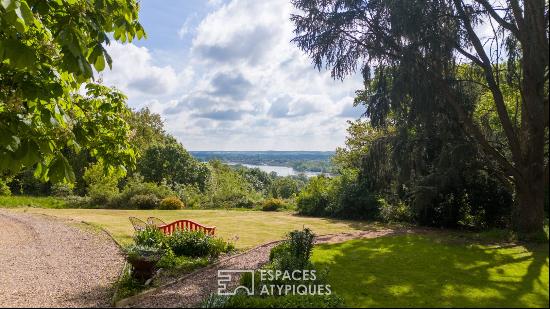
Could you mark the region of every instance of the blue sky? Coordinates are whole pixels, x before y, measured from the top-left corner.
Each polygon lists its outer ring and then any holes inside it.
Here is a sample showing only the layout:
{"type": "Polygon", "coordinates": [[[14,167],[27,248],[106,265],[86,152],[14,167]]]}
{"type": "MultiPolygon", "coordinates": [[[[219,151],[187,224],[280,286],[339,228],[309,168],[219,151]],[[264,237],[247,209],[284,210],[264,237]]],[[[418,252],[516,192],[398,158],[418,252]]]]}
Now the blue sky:
{"type": "Polygon", "coordinates": [[[126,44],[114,42],[107,48],[113,58],[113,70],[101,73],[104,83],[122,89],[129,96],[129,105],[134,108],[148,107],[162,116],[168,132],[174,135],[188,150],[333,150],[344,143],[347,121],[355,119],[361,114],[361,108],[353,108],[353,93],[362,86],[359,76],[352,76],[344,81],[333,81],[328,72],[315,70],[309,59],[291,42],[293,25],[288,19],[294,8],[285,0],[141,0],[140,19],[148,35],[147,39],[126,44]]]}

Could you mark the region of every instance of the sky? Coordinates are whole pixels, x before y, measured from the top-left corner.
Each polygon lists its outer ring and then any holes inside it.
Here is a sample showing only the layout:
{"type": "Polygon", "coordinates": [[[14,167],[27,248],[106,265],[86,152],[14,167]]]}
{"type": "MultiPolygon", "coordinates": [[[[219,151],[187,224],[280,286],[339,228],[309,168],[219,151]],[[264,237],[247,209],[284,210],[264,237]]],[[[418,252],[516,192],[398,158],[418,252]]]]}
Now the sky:
{"type": "Polygon", "coordinates": [[[147,33],[147,38],[127,44],[112,41],[107,49],[113,60],[113,68],[100,73],[105,85],[114,86],[126,93],[129,106],[135,109],[146,107],[161,115],[167,131],[174,136],[189,150],[332,150],[344,144],[348,120],[358,119],[363,108],[353,106],[354,93],[363,86],[359,74],[351,76],[342,81],[332,79],[328,71],[315,69],[310,59],[290,41],[293,37],[293,25],[289,19],[294,9],[288,0],[141,0],[140,20],[147,33]]]}

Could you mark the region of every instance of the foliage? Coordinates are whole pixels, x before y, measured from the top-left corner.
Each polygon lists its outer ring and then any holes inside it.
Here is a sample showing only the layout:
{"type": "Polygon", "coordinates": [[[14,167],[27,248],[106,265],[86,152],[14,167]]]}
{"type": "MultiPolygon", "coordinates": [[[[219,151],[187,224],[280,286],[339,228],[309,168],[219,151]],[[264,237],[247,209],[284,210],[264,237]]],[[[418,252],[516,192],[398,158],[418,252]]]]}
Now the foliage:
{"type": "Polygon", "coordinates": [[[181,199],[185,206],[192,208],[200,208],[203,198],[205,197],[197,187],[193,185],[177,185],[174,190],[177,194],[177,196],[181,199]]]}
{"type": "Polygon", "coordinates": [[[351,170],[344,170],[341,175],[330,178],[322,176],[313,177],[297,197],[296,202],[297,207],[300,214],[314,216],[325,216],[354,219],[378,219],[379,207],[378,202],[375,196],[369,189],[365,183],[363,178],[358,177],[357,171],[351,170]]]}
{"type": "Polygon", "coordinates": [[[154,209],[158,208],[160,201],[156,195],[152,194],[136,194],[138,195],[134,195],[129,199],[129,203],[130,208],[143,210],[154,209]]]}
{"type": "Polygon", "coordinates": [[[221,254],[229,251],[233,249],[233,246],[227,243],[222,239],[205,234],[203,231],[177,230],[168,237],[166,243],[173,253],[178,256],[201,257],[217,257],[221,254]]]}
{"type": "Polygon", "coordinates": [[[143,156],[139,159],[137,171],[144,177],[145,181],[152,182],[159,184],[163,182],[173,185],[179,184],[196,185],[202,192],[205,188],[209,177],[209,170],[205,165],[196,161],[178,142],[164,146],[154,146],[147,149],[143,156]]]}
{"type": "Polygon", "coordinates": [[[89,82],[93,77],[93,68],[98,72],[103,70],[106,62],[111,67],[111,60],[103,45],[110,42],[108,33],[113,33],[114,39],[125,42],[146,35],[138,21],[138,5],[136,1],[67,1],[6,0],[1,2],[0,11],[0,128],[2,134],[0,140],[0,172],[9,171],[14,174],[24,167],[35,167],[35,176],[54,182],[74,182],[75,178],[73,170],[63,152],[67,147],[77,152],[82,148],[89,149],[92,156],[112,167],[132,166],[134,162],[134,151],[127,139],[128,127],[122,116],[127,110],[124,96],[117,91],[89,82]],[[78,92],[83,88],[87,89],[84,96],[78,92]]]}
{"type": "Polygon", "coordinates": [[[126,116],[126,120],[131,128],[130,133],[129,140],[132,145],[134,145],[140,155],[145,154],[148,149],[152,147],[163,146],[169,144],[176,144],[175,138],[165,132],[164,125],[160,115],[152,112],[146,107],[139,110],[133,111],[126,116]]]}
{"type": "Polygon", "coordinates": [[[46,183],[34,177],[34,171],[31,169],[24,169],[15,175],[11,177],[9,177],[7,183],[10,189],[13,194],[23,194],[37,196],[50,195],[51,191],[51,183],[48,182],[46,183]]]}
{"type": "Polygon", "coordinates": [[[104,206],[110,204],[111,200],[119,194],[118,184],[122,177],[124,176],[122,172],[116,172],[108,174],[104,174],[104,166],[100,162],[84,168],[83,179],[87,185],[87,194],[90,198],[90,204],[104,206]]]}
{"type": "Polygon", "coordinates": [[[162,248],[139,245],[133,245],[126,248],[125,251],[128,260],[144,260],[157,261],[162,256],[163,252],[162,248]]]}
{"type": "Polygon", "coordinates": [[[161,200],[161,201],[159,205],[159,209],[164,210],[174,210],[183,209],[185,206],[181,200],[178,197],[174,196],[170,196],[161,200]]]}
{"type": "Polygon", "coordinates": [[[296,201],[298,210],[300,214],[309,215],[327,215],[326,209],[330,207],[329,206],[333,199],[332,190],[332,182],[330,178],[323,176],[319,176],[310,178],[310,181],[297,197],[296,201]]]}
{"type": "Polygon", "coordinates": [[[157,228],[153,226],[147,226],[144,230],[136,231],[133,238],[135,245],[139,246],[148,247],[152,247],[161,249],[165,248],[165,244],[167,238],[165,234],[157,228]]]}
{"type": "MultiPolygon", "coordinates": [[[[354,1],[292,0],[297,12],[291,18],[295,25],[295,43],[311,57],[317,68],[329,68],[333,77],[341,79],[360,68],[366,86],[357,93],[355,105],[364,105],[366,118],[375,130],[386,132],[384,137],[367,140],[368,153],[361,163],[375,168],[364,170],[363,178],[375,175],[368,180],[392,191],[385,197],[393,201],[422,189],[424,178],[440,178],[447,182],[457,181],[466,191],[469,186],[461,184],[468,174],[489,171],[490,176],[499,182],[501,188],[511,188],[517,197],[518,211],[513,214],[517,229],[529,234],[542,232],[544,215],[544,191],[548,184],[548,69],[549,61],[547,25],[548,7],[543,0],[532,1],[523,6],[514,1],[499,5],[486,1],[354,1]],[[463,159],[469,160],[454,172],[438,165],[450,157],[458,167],[463,159]],[[493,31],[482,39],[477,27],[481,24],[491,25],[493,31]],[[487,43],[492,46],[490,52],[486,49],[487,43]],[[390,187],[387,177],[393,178],[390,187]]],[[[430,185],[430,195],[439,195],[441,190],[430,185]]],[[[457,223],[455,219],[449,220],[438,220],[446,226],[457,223]]],[[[451,204],[455,204],[456,197],[447,197],[451,204]]],[[[447,209],[443,211],[457,213],[457,209],[447,209]]],[[[360,158],[360,153],[349,160],[360,158]]]]}
{"type": "Polygon", "coordinates": [[[248,168],[237,164],[236,168],[238,172],[242,175],[244,179],[251,184],[252,188],[256,191],[263,192],[267,192],[273,180],[270,174],[267,173],[258,168],[248,168]]]}
{"type": "Polygon", "coordinates": [[[51,193],[53,196],[60,197],[65,197],[70,196],[73,194],[73,190],[71,186],[68,184],[61,183],[57,183],[57,184],[52,185],[51,189],[51,193]]]}
{"type": "MultiPolygon", "coordinates": [[[[275,292],[275,295],[266,296],[259,293],[262,285],[273,286],[283,286],[290,285],[307,287],[324,283],[325,274],[317,274],[315,280],[289,280],[280,278],[262,279],[257,271],[254,276],[248,274],[241,277],[240,284],[247,287],[251,287],[253,279],[256,293],[254,296],[239,293],[233,296],[227,297],[221,297],[211,296],[204,301],[203,307],[231,308],[238,307],[247,307],[251,306],[259,308],[266,307],[280,307],[284,308],[289,307],[295,308],[326,307],[339,307],[343,306],[343,300],[334,294],[328,295],[319,294],[309,295],[297,295],[293,293],[283,293],[275,292]]],[[[268,270],[284,272],[286,271],[291,272],[297,270],[301,271],[306,270],[311,271],[315,270],[309,259],[311,255],[313,247],[314,234],[308,229],[290,231],[284,241],[273,248],[270,254],[270,262],[262,267],[263,270],[268,270]]]]}
{"type": "Polygon", "coordinates": [[[250,183],[247,182],[241,174],[230,167],[218,161],[209,161],[209,167],[211,171],[211,176],[205,192],[205,198],[203,201],[203,207],[216,208],[253,208],[255,204],[260,198],[261,194],[255,191],[250,183]]]}
{"type": "Polygon", "coordinates": [[[4,180],[0,179],[0,196],[9,196],[11,195],[11,191],[9,187],[5,182],[4,180]]]}
{"type": "Polygon", "coordinates": [[[287,199],[292,197],[296,195],[300,190],[302,186],[303,188],[303,183],[301,183],[297,180],[289,176],[285,177],[278,177],[273,180],[270,187],[270,193],[272,197],[277,198],[287,199]]]}
{"type": "Polygon", "coordinates": [[[116,290],[115,301],[121,300],[136,294],[142,291],[145,287],[141,282],[133,277],[130,271],[131,269],[129,264],[128,266],[124,268],[122,275],[117,281],[115,285],[116,285],[116,290]]]}
{"type": "Polygon", "coordinates": [[[400,201],[394,204],[390,204],[383,198],[379,198],[378,202],[380,206],[380,219],[385,222],[413,222],[414,218],[411,208],[407,206],[404,202],[400,201]]]}
{"type": "Polygon", "coordinates": [[[283,242],[274,247],[270,253],[270,263],[272,263],[274,269],[291,271],[294,270],[302,270],[307,269],[311,266],[309,260],[311,256],[314,244],[314,239],[315,235],[308,229],[306,228],[300,231],[298,230],[291,231],[283,242]]]}
{"type": "Polygon", "coordinates": [[[287,208],[288,206],[286,202],[284,200],[280,199],[272,198],[270,198],[263,201],[262,200],[261,206],[261,210],[264,211],[276,211],[287,208]]]}

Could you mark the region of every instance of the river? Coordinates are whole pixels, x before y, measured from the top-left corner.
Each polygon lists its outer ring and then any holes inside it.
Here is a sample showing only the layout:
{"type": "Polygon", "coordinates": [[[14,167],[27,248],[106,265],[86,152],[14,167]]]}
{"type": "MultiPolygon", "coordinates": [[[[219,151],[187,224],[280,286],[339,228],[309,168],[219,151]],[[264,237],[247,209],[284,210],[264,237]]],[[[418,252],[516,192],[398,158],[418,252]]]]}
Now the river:
{"type": "Polygon", "coordinates": [[[319,175],[323,173],[317,172],[310,172],[308,171],[304,172],[300,172],[295,170],[291,167],[280,166],[264,165],[241,164],[241,163],[228,162],[227,164],[232,165],[240,165],[244,166],[248,168],[258,168],[263,171],[268,173],[275,172],[279,176],[293,176],[301,174],[307,175],[305,176],[309,177],[313,177],[319,175]]]}

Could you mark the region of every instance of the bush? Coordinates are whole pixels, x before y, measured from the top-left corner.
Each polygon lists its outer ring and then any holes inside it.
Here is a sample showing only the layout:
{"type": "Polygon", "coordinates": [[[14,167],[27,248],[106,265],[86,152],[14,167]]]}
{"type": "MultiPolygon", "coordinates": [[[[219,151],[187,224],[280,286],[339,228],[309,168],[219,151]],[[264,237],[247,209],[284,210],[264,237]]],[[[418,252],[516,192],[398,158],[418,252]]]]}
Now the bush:
{"type": "Polygon", "coordinates": [[[284,200],[280,199],[272,198],[270,199],[265,200],[262,202],[261,209],[264,211],[275,211],[286,208],[288,207],[287,203],[284,200]]]}
{"type": "Polygon", "coordinates": [[[315,235],[307,228],[300,231],[296,230],[289,233],[285,241],[273,248],[270,254],[270,262],[274,265],[275,269],[292,271],[293,270],[301,270],[306,269],[311,266],[309,260],[311,256],[314,244],[314,239],[315,235]]]}
{"type": "Polygon", "coordinates": [[[380,206],[380,219],[385,222],[411,222],[413,219],[413,215],[410,208],[405,204],[401,201],[397,202],[398,203],[392,204],[388,203],[385,199],[379,197],[378,202],[380,206]]]}
{"type": "Polygon", "coordinates": [[[300,214],[322,216],[327,215],[327,210],[333,198],[332,183],[331,179],[324,176],[316,176],[318,177],[313,177],[307,185],[299,194],[296,201],[298,210],[300,214]]]}
{"type": "Polygon", "coordinates": [[[56,184],[52,185],[51,190],[53,196],[60,197],[64,197],[71,196],[73,193],[73,191],[71,187],[67,184],[61,183],[56,184]]]}
{"type": "Polygon", "coordinates": [[[132,208],[143,210],[148,210],[157,208],[159,205],[159,199],[153,194],[140,194],[134,196],[130,198],[129,202],[129,206],[132,208]]]}
{"type": "Polygon", "coordinates": [[[198,208],[202,206],[203,195],[197,186],[191,185],[183,185],[179,184],[181,185],[177,185],[175,191],[177,192],[177,196],[182,200],[185,206],[192,208],[198,208]]]}
{"type": "Polygon", "coordinates": [[[1,179],[0,180],[0,196],[9,196],[11,195],[11,191],[8,185],[1,179]]]}
{"type": "Polygon", "coordinates": [[[214,237],[206,234],[202,231],[177,230],[168,237],[166,241],[167,246],[178,256],[201,257],[217,257],[222,253],[234,250],[234,246],[224,241],[223,239],[214,237]]]}
{"type": "Polygon", "coordinates": [[[160,202],[159,207],[159,209],[164,210],[174,210],[183,209],[185,205],[183,203],[178,197],[172,196],[170,197],[165,198],[160,202]]]}
{"type": "Polygon", "coordinates": [[[161,231],[157,228],[152,226],[147,226],[144,230],[136,232],[134,236],[134,241],[136,245],[141,246],[159,248],[164,248],[167,236],[161,231]]]}
{"type": "Polygon", "coordinates": [[[158,185],[155,183],[148,182],[144,182],[142,177],[138,175],[134,175],[133,177],[129,178],[121,194],[117,198],[112,199],[111,203],[111,207],[116,208],[127,208],[133,204],[129,202],[134,196],[141,195],[154,195],[159,201],[169,196],[173,196],[177,195],[165,184],[158,185]]]}

